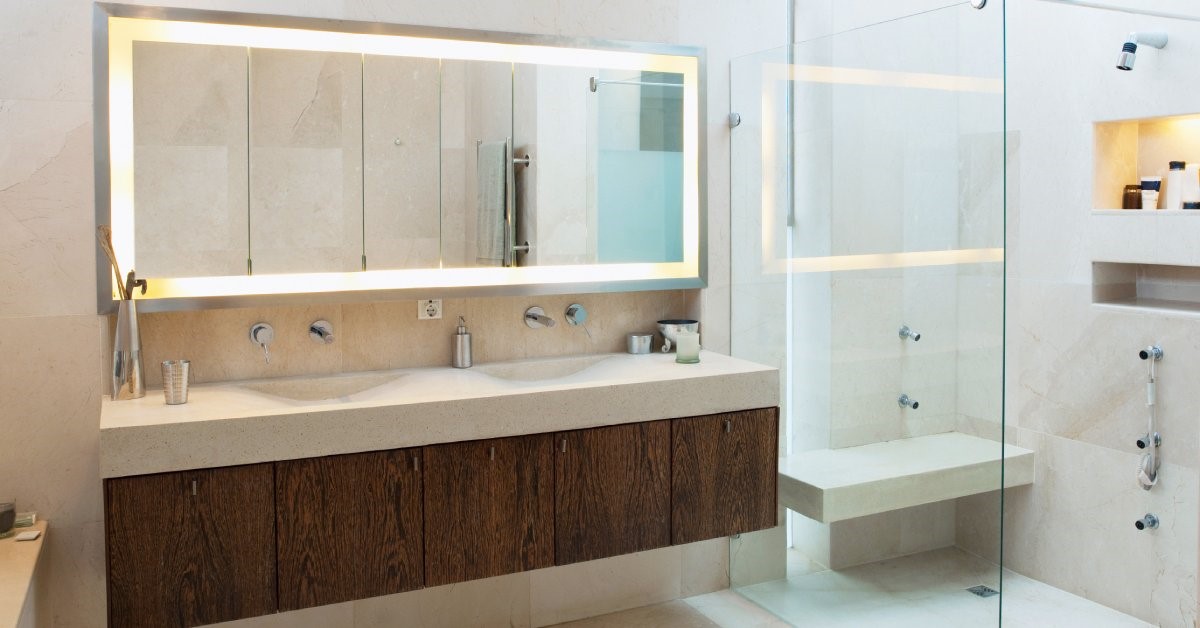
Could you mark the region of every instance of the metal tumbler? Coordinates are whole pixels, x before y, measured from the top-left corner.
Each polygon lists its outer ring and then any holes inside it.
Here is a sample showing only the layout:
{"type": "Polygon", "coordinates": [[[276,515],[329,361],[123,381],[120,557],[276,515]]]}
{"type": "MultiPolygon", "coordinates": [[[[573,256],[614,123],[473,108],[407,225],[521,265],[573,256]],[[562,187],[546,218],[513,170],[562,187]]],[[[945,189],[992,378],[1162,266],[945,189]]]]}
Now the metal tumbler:
{"type": "Polygon", "coordinates": [[[161,362],[163,384],[165,401],[167,405],[179,405],[187,403],[188,398],[190,367],[190,360],[169,360],[161,362]]]}

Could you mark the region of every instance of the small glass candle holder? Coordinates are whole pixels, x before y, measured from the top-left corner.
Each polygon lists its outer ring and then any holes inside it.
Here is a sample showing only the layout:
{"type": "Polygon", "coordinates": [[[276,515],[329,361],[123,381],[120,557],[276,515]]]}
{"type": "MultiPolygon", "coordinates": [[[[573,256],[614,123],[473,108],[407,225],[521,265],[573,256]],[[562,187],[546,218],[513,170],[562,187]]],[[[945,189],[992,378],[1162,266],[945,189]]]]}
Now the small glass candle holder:
{"type": "Polygon", "coordinates": [[[700,337],[698,332],[679,331],[677,335],[676,358],[677,363],[689,364],[698,363],[700,360],[699,356],[700,350],[700,337]]]}

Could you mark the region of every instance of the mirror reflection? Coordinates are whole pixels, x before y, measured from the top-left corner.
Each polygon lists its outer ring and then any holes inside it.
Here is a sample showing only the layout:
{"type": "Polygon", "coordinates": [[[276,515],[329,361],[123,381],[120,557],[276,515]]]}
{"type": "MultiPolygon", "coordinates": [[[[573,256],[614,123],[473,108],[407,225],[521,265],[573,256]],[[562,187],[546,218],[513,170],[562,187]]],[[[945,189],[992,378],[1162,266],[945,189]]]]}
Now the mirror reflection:
{"type": "Polygon", "coordinates": [[[142,277],[187,277],[412,269],[681,262],[684,258],[684,93],[683,74],[554,65],[135,41],[133,56],[135,206],[135,266],[142,277]]]}
{"type": "Polygon", "coordinates": [[[250,49],[250,207],[249,254],[252,273],[332,272],[361,270],[363,227],[363,92],[360,54],[281,50],[250,49]]]}
{"type": "Polygon", "coordinates": [[[134,202],[137,209],[134,233],[136,267],[143,276],[166,277],[239,275],[247,273],[249,216],[247,85],[248,81],[247,54],[245,48],[153,42],[133,42],[134,202]]]}

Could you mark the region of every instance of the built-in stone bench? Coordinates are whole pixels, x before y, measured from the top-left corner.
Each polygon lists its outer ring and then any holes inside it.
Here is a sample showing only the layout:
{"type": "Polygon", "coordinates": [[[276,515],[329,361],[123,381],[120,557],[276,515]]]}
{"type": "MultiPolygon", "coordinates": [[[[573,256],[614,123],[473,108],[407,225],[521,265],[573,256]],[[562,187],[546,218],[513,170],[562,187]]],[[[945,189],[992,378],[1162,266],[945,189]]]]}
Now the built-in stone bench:
{"type": "Polygon", "coordinates": [[[897,440],[847,448],[804,451],[780,459],[779,500],[781,505],[819,522],[826,523],[885,512],[997,490],[1000,486],[1002,456],[1004,460],[1004,484],[1006,488],[1031,484],[1034,480],[1034,451],[966,434],[953,432],[897,440]]]}

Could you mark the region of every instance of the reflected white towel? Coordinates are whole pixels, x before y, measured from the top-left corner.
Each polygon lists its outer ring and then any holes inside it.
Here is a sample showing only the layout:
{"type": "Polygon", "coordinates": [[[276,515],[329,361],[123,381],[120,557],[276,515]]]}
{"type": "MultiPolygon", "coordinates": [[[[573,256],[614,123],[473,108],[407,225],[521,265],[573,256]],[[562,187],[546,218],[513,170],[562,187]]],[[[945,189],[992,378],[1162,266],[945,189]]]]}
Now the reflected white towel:
{"type": "Polygon", "coordinates": [[[477,262],[488,265],[502,265],[504,261],[505,208],[506,198],[506,141],[480,143],[477,153],[476,253],[477,262]]]}

